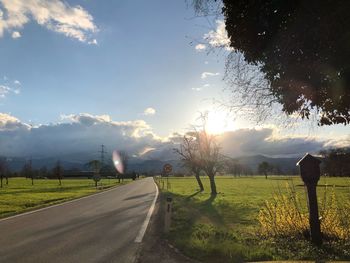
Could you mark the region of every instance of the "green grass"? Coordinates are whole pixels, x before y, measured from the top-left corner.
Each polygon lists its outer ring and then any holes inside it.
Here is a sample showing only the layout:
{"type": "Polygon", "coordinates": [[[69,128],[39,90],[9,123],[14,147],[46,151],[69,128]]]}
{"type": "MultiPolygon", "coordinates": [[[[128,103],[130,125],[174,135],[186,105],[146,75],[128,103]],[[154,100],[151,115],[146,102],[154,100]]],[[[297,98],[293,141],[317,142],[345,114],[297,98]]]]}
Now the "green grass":
{"type": "MultiPolygon", "coordinates": [[[[84,196],[98,192],[104,189],[118,185],[118,179],[102,179],[98,185],[98,189],[95,188],[95,182],[91,179],[66,179],[62,180],[62,184],[60,187],[57,180],[41,179],[34,180],[34,184],[32,187],[30,179],[20,178],[9,178],[9,185],[4,184],[3,188],[0,188],[0,218],[39,208],[62,202],[84,196]]],[[[124,183],[130,182],[129,178],[128,180],[124,180],[124,183]]]]}
{"type": "MultiPolygon", "coordinates": [[[[265,201],[271,199],[272,195],[278,191],[287,192],[286,184],[293,184],[301,196],[306,208],[306,202],[303,184],[299,177],[288,177],[276,176],[266,179],[262,176],[250,177],[240,177],[216,176],[218,194],[215,198],[210,195],[209,180],[203,177],[203,181],[205,188],[205,192],[198,192],[198,187],[194,178],[169,178],[170,190],[162,190],[164,194],[173,196],[174,202],[173,218],[171,230],[168,236],[169,240],[184,253],[189,256],[201,260],[211,262],[215,259],[218,262],[233,262],[282,259],[350,259],[350,244],[327,244],[321,249],[313,247],[307,240],[276,240],[263,237],[259,234],[260,225],[257,219],[258,213],[265,201]]],[[[334,186],[338,200],[350,200],[350,178],[321,178],[318,189],[319,203],[322,203],[326,184],[334,186]]],[[[161,181],[160,186],[164,185],[161,181]]]]}

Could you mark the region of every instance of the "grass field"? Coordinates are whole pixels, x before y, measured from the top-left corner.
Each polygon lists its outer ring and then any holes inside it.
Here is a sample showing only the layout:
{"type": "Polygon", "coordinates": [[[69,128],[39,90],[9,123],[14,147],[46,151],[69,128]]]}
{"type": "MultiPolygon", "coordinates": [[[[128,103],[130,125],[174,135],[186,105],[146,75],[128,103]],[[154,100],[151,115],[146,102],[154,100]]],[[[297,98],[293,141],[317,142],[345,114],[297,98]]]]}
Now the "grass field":
{"type": "MultiPolygon", "coordinates": [[[[60,187],[57,180],[41,179],[35,180],[33,187],[31,184],[31,180],[23,178],[9,178],[9,185],[4,185],[4,187],[0,189],[0,218],[31,210],[42,207],[47,206],[69,200],[91,194],[99,192],[104,189],[118,185],[118,179],[102,179],[99,183],[98,189],[95,188],[95,182],[91,179],[66,179],[62,180],[62,184],[60,187]]],[[[123,182],[125,183],[130,182],[130,178],[123,182]]]]}
{"type": "MultiPolygon", "coordinates": [[[[198,188],[194,178],[169,178],[170,186],[169,190],[163,189],[163,194],[173,196],[174,204],[172,227],[168,239],[185,254],[191,257],[210,262],[235,262],[261,260],[294,259],[350,259],[350,244],[326,244],[320,250],[304,240],[291,241],[271,239],[259,235],[260,226],[257,217],[259,212],[265,201],[271,199],[274,193],[287,191],[286,184],[293,184],[299,193],[306,209],[306,202],[304,188],[299,177],[287,177],[277,176],[266,179],[262,176],[250,177],[240,177],[216,176],[218,194],[215,198],[210,195],[209,181],[203,176],[203,181],[205,188],[205,192],[197,192],[198,188]]],[[[350,200],[350,178],[321,178],[318,189],[318,196],[321,202],[324,195],[325,185],[334,185],[329,191],[335,190],[339,202],[350,200]]],[[[164,184],[160,182],[161,189],[164,184]]],[[[166,189],[166,179],[164,185],[166,189]]]]}

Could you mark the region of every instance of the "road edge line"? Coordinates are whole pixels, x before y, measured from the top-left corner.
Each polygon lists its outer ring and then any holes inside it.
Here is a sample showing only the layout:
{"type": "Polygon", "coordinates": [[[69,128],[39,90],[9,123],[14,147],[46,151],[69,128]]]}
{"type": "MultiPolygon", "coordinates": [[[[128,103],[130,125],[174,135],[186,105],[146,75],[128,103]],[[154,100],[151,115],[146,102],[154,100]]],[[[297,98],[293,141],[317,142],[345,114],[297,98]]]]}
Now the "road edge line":
{"type": "Polygon", "coordinates": [[[64,201],[64,202],[52,205],[30,211],[7,217],[3,218],[0,219],[0,222],[23,216],[28,215],[46,210],[52,208],[75,202],[80,200],[92,197],[109,192],[123,186],[129,185],[131,183],[127,183],[127,184],[113,186],[108,189],[104,190],[101,192],[89,194],[85,196],[80,197],[75,199],[64,201]]]}
{"type": "Polygon", "coordinates": [[[146,217],[134,241],[136,243],[141,243],[142,241],[148,226],[152,215],[154,211],[155,206],[159,193],[158,187],[154,180],[153,181],[153,182],[156,188],[156,194],[150,208],[149,209],[146,217]]]}

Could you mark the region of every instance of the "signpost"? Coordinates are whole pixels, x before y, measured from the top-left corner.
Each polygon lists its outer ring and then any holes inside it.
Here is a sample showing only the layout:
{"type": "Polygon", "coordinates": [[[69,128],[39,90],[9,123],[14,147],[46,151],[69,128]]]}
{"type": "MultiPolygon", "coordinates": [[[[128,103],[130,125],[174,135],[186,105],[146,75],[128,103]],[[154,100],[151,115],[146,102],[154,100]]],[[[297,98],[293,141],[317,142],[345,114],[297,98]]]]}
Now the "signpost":
{"type": "Polygon", "coordinates": [[[169,232],[171,224],[172,207],[172,199],[169,195],[166,200],[166,206],[165,215],[164,220],[165,218],[164,225],[164,232],[167,233],[169,232]]]}
{"type": "Polygon", "coordinates": [[[172,172],[172,165],[170,164],[165,164],[163,167],[163,174],[168,175],[172,172]]]}
{"type": "Polygon", "coordinates": [[[318,182],[320,178],[320,169],[319,164],[320,166],[321,161],[309,154],[306,154],[297,164],[300,168],[301,177],[305,185],[307,190],[309,211],[309,217],[310,231],[312,242],[317,245],[322,245],[322,235],[321,233],[317,199],[316,187],[318,182]]]}
{"type": "MultiPolygon", "coordinates": [[[[165,233],[168,233],[170,229],[171,222],[172,204],[172,198],[169,196],[168,195],[166,202],[167,200],[166,205],[165,218],[164,229],[165,233]]],[[[171,173],[173,169],[171,164],[166,164],[163,166],[163,170],[162,175],[167,177],[167,191],[169,187],[169,176],[171,173]]]]}
{"type": "Polygon", "coordinates": [[[172,171],[172,165],[170,164],[166,164],[163,166],[163,170],[162,175],[166,176],[167,178],[167,191],[169,187],[169,176],[172,171]]]}

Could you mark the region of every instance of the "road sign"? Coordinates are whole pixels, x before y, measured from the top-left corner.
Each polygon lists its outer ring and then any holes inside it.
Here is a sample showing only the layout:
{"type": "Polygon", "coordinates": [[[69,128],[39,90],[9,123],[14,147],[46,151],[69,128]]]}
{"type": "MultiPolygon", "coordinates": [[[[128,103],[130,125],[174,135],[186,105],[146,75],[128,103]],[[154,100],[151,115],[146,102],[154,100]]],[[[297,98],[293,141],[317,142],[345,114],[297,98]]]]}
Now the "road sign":
{"type": "Polygon", "coordinates": [[[163,173],[167,175],[171,173],[172,171],[172,165],[170,164],[165,164],[163,167],[163,173]]]}

